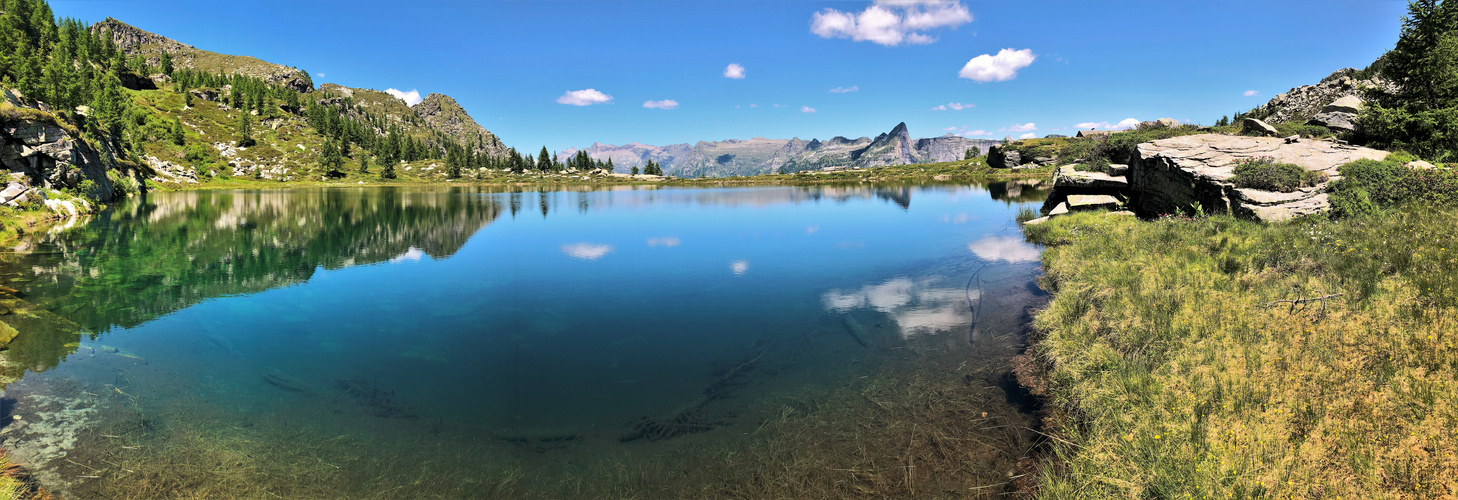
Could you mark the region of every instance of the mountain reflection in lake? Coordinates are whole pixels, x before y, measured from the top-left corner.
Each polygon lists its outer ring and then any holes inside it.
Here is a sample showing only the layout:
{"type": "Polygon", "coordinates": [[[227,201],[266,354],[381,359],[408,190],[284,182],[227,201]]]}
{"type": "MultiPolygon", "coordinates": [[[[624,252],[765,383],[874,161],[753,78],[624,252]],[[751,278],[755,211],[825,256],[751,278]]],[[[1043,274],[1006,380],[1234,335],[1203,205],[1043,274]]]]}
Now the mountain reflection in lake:
{"type": "Polygon", "coordinates": [[[0,360],[6,389],[4,445],[54,489],[81,497],[241,496],[328,497],[637,496],[592,463],[634,463],[673,478],[671,453],[741,452],[776,426],[792,425],[786,401],[830,401],[837,392],[929,367],[960,377],[999,377],[1016,348],[1024,310],[1036,300],[1037,249],[1023,243],[1012,219],[1017,209],[1040,202],[1036,185],[999,183],[996,189],[975,186],[793,187],[730,189],[632,188],[534,192],[468,187],[303,189],[272,191],[164,193],[122,203],[84,224],[25,240],[22,253],[5,254],[1,319],[21,332],[0,360]]]}

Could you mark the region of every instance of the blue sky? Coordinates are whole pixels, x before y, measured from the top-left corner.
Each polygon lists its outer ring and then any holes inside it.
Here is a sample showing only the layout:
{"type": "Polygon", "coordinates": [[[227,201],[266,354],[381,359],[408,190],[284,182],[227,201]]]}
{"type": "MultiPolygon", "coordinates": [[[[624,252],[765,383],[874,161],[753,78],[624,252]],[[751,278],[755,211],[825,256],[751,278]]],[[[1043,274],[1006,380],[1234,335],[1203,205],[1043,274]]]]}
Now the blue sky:
{"type": "Polygon", "coordinates": [[[56,14],[94,22],[109,16],[206,50],[251,56],[309,70],[317,83],[447,94],[457,99],[477,121],[520,150],[563,149],[598,142],[664,144],[751,137],[810,138],[874,136],[905,120],[915,138],[952,132],[992,138],[1071,132],[1077,124],[1172,118],[1206,124],[1345,67],[1364,67],[1394,43],[1406,4],[1400,0],[1250,1],[978,1],[964,0],[796,1],[614,1],[353,2],[331,1],[262,2],[52,1],[56,14]],[[725,77],[731,63],[743,67],[742,78],[725,77]]]}

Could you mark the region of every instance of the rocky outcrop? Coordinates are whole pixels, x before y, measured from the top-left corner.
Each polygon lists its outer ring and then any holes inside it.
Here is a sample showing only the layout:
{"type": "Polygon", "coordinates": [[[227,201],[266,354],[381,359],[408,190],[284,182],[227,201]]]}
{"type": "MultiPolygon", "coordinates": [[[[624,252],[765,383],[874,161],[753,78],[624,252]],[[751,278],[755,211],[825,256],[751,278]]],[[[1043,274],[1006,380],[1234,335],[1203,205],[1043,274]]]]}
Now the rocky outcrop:
{"type": "Polygon", "coordinates": [[[109,151],[99,151],[87,142],[77,137],[64,127],[39,114],[29,117],[9,117],[0,115],[0,165],[13,175],[4,190],[13,193],[6,202],[12,204],[35,197],[31,193],[31,186],[58,189],[75,189],[83,186],[84,181],[91,181],[92,196],[101,201],[111,201],[114,197],[114,189],[106,173],[114,168],[113,153],[109,151]],[[20,174],[25,179],[21,182],[12,174],[20,174]]]}
{"type": "Polygon", "coordinates": [[[201,50],[160,35],[142,30],[112,18],[108,18],[91,26],[92,32],[105,32],[127,57],[142,55],[150,65],[158,65],[163,52],[172,55],[174,67],[181,69],[192,69],[208,72],[250,76],[290,88],[298,92],[313,92],[313,82],[307,73],[296,68],[270,63],[253,57],[228,55],[201,50]]]}
{"type": "Polygon", "coordinates": [[[1141,218],[1180,213],[1230,214],[1247,219],[1272,221],[1325,211],[1329,208],[1326,192],[1328,182],[1340,178],[1337,167],[1359,159],[1382,160],[1388,152],[1325,141],[1303,140],[1292,142],[1277,138],[1231,136],[1216,134],[1200,134],[1160,140],[1139,145],[1129,170],[1130,206],[1141,218]],[[1312,171],[1325,173],[1329,181],[1288,193],[1236,188],[1231,181],[1237,160],[1269,156],[1277,162],[1295,164],[1312,171]]]}
{"type": "Polygon", "coordinates": [[[1357,70],[1348,68],[1334,72],[1317,84],[1297,87],[1276,96],[1258,109],[1266,111],[1265,120],[1272,123],[1283,123],[1293,121],[1303,122],[1312,119],[1325,112],[1324,107],[1344,97],[1353,97],[1360,100],[1363,88],[1377,88],[1391,91],[1396,89],[1395,84],[1379,78],[1359,79],[1357,70]]]}
{"type": "Polygon", "coordinates": [[[986,162],[993,168],[1015,168],[1019,166],[1023,163],[1020,152],[1015,149],[1008,148],[1006,144],[995,144],[988,149],[986,162]]]}
{"type": "Polygon", "coordinates": [[[494,157],[504,157],[508,152],[506,147],[498,137],[480,125],[451,97],[441,94],[431,93],[421,102],[411,108],[415,115],[419,116],[428,127],[445,135],[465,145],[475,145],[475,150],[479,153],[484,153],[494,157]]]}

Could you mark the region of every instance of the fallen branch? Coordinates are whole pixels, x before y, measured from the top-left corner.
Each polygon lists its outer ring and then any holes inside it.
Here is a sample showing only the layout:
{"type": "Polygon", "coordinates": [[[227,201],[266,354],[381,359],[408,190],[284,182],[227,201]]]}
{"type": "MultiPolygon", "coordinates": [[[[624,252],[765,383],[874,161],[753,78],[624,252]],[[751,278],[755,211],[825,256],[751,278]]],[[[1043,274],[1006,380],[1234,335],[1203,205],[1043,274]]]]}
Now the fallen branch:
{"type": "Polygon", "coordinates": [[[1288,303],[1290,307],[1289,312],[1294,312],[1297,305],[1304,307],[1308,304],[1316,302],[1320,302],[1323,314],[1326,309],[1326,304],[1328,300],[1343,296],[1342,292],[1335,294],[1330,294],[1317,297],[1283,300],[1279,300],[1265,303],[1260,306],[1263,308],[1269,308],[1288,303]]]}

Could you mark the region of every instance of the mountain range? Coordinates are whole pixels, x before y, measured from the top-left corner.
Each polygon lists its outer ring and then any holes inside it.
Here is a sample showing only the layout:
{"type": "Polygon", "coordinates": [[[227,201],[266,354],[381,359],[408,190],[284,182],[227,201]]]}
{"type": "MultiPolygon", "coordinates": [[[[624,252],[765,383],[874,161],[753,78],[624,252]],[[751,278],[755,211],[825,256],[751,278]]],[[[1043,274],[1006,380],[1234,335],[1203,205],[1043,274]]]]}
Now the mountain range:
{"type": "MultiPolygon", "coordinates": [[[[819,140],[751,138],[747,140],[701,141],[694,144],[687,143],[657,146],[634,142],[620,146],[596,143],[584,149],[592,159],[604,161],[611,160],[619,170],[641,167],[651,160],[662,167],[665,174],[683,177],[706,177],[743,176],[816,170],[829,167],[855,168],[954,161],[963,159],[967,150],[977,148],[982,155],[992,145],[1001,141],[989,139],[972,139],[950,134],[933,138],[912,139],[904,122],[874,138],[864,137],[853,139],[837,136],[824,141],[819,140]]],[[[559,160],[566,161],[582,150],[571,148],[558,153],[559,160]]]]}

